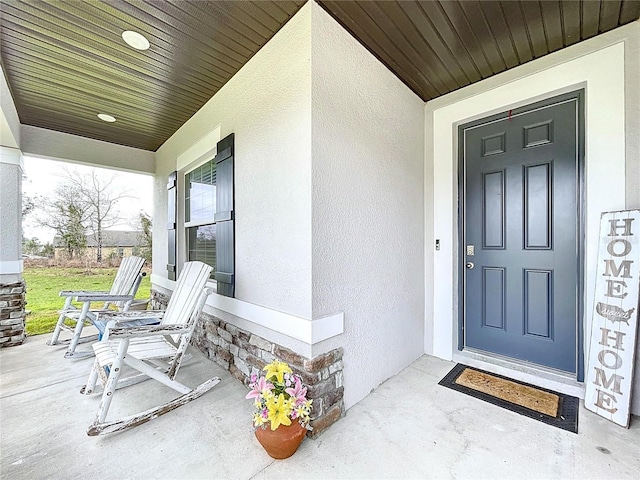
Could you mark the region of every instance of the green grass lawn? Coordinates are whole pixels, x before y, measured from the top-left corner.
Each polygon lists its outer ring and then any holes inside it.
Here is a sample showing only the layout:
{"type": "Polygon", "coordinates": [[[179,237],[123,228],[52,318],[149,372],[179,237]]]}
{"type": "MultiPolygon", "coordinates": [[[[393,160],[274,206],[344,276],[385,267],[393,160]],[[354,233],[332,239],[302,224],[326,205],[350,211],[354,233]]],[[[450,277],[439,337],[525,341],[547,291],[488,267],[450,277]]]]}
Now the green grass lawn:
{"type": "MultiPolygon", "coordinates": [[[[64,298],[59,296],[60,290],[82,290],[109,291],[118,268],[93,268],[90,274],[79,268],[39,267],[25,267],[23,274],[27,286],[26,297],[27,304],[26,309],[31,312],[26,316],[26,330],[28,335],[34,335],[53,332],[58,318],[58,312],[64,304],[64,298]]],[[[148,274],[143,279],[135,298],[146,299],[150,297],[150,279],[148,274]]]]}

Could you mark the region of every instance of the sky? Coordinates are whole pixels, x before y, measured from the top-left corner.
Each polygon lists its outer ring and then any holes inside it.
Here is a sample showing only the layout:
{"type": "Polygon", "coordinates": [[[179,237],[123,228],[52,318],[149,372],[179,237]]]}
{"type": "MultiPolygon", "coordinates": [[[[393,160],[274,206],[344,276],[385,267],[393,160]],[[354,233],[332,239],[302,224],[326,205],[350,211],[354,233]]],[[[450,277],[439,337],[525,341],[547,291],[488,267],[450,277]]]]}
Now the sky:
{"type": "MultiPolygon", "coordinates": [[[[49,197],[53,196],[56,188],[62,181],[60,175],[65,167],[72,171],[76,171],[81,174],[89,174],[93,168],[97,174],[109,178],[115,174],[118,188],[122,188],[130,197],[120,202],[118,208],[124,220],[122,224],[112,228],[116,230],[132,230],[131,220],[142,210],[153,216],[153,177],[149,175],[136,174],[50,160],[24,156],[24,169],[25,177],[22,185],[23,195],[49,197]]],[[[23,220],[23,233],[26,238],[36,237],[43,243],[52,242],[55,232],[51,229],[42,226],[36,219],[40,213],[36,204],[36,209],[23,220]]]]}

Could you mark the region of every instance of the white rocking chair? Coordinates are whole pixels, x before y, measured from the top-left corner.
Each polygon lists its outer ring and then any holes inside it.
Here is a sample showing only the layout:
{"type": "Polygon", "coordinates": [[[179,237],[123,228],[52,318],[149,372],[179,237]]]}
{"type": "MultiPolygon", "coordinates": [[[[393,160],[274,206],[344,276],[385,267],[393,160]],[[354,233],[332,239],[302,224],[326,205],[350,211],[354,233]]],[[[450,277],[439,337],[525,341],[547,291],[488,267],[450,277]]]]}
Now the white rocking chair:
{"type": "Polygon", "coordinates": [[[206,299],[213,292],[205,286],[212,268],[202,262],[187,262],[179,277],[165,312],[151,312],[102,313],[97,316],[110,318],[103,339],[92,345],[96,358],[86,385],[80,392],[87,395],[93,393],[99,376],[103,382],[104,388],[96,419],[86,432],[90,436],[111,433],[137,426],[183,405],[205,393],[221,380],[215,377],[192,389],[174,380],[177,374],[206,299]],[[106,417],[112,400],[117,389],[145,380],[150,377],[183,394],[171,402],[122,419],[107,421],[106,417]],[[138,318],[150,318],[154,315],[162,320],[159,325],[133,326],[118,326],[118,322],[129,322],[138,318]],[[124,364],[140,372],[121,379],[120,375],[124,364]]]}
{"type": "Polygon", "coordinates": [[[64,358],[80,358],[91,356],[94,352],[75,352],[78,344],[97,340],[104,331],[104,326],[96,323],[98,312],[110,311],[110,306],[115,306],[120,312],[127,312],[134,302],[134,298],[142,279],[145,274],[141,272],[145,259],[134,256],[128,256],[123,259],[118,270],[110,291],[106,292],[92,291],[61,291],[59,295],[66,298],[51,339],[46,344],[51,345],[69,345],[64,358]],[[92,323],[100,330],[100,335],[81,337],[82,331],[86,320],[92,323]],[[59,341],[59,337],[62,330],[73,333],[72,339],[59,341]],[[105,302],[100,309],[91,309],[91,302],[105,302]],[[75,321],[75,326],[69,326],[65,324],[65,320],[75,321]],[[82,304],[81,308],[73,304],[74,301],[82,304]]]}

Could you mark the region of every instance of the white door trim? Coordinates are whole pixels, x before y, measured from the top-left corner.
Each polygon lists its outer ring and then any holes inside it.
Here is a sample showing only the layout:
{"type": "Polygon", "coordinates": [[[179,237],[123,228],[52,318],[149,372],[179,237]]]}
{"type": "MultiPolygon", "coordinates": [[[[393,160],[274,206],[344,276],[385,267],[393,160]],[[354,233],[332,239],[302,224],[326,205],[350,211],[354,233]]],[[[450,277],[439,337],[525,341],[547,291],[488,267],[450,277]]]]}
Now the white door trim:
{"type": "MultiPolygon", "coordinates": [[[[582,88],[586,88],[585,115],[585,186],[586,194],[585,217],[586,225],[585,312],[593,300],[593,284],[595,276],[595,259],[600,212],[624,208],[625,202],[624,55],[624,43],[618,43],[513,79],[517,73],[503,75],[505,83],[497,87],[448,105],[444,104],[446,99],[427,104],[427,125],[433,124],[433,131],[427,135],[434,140],[427,150],[427,170],[433,169],[433,203],[427,205],[433,218],[433,238],[426,238],[427,255],[433,257],[433,270],[425,273],[433,278],[426,281],[433,284],[432,314],[427,312],[425,341],[425,351],[443,359],[452,360],[457,350],[458,286],[457,213],[457,125],[559,94],[582,88]],[[440,251],[432,250],[437,238],[440,242],[440,251]]],[[[479,91],[486,87],[481,83],[468,89],[479,91]]],[[[585,318],[585,333],[591,329],[585,318]]]]}

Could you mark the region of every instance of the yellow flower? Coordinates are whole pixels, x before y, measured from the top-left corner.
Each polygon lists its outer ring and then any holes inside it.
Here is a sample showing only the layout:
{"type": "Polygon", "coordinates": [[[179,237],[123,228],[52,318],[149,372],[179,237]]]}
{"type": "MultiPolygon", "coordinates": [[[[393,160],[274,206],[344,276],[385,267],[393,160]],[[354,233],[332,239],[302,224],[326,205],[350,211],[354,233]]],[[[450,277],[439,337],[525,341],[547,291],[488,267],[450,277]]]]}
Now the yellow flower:
{"type": "Polygon", "coordinates": [[[277,380],[277,382],[282,383],[284,382],[284,373],[292,373],[291,368],[287,364],[283,362],[279,362],[278,360],[274,360],[273,362],[267,365],[262,369],[266,371],[266,378],[269,379],[275,376],[277,380]]]}
{"type": "Polygon", "coordinates": [[[267,420],[270,420],[271,430],[275,430],[281,425],[291,425],[291,420],[289,417],[291,410],[290,404],[285,399],[283,395],[278,395],[277,397],[269,399],[266,405],[268,412],[267,420]]]}
{"type": "Polygon", "coordinates": [[[296,413],[296,417],[300,419],[304,422],[309,422],[310,417],[309,415],[309,411],[303,406],[295,408],[296,413]]]}
{"type": "Polygon", "coordinates": [[[260,412],[254,414],[253,423],[254,421],[254,426],[258,427],[262,426],[265,422],[265,420],[262,416],[260,412]]]}

